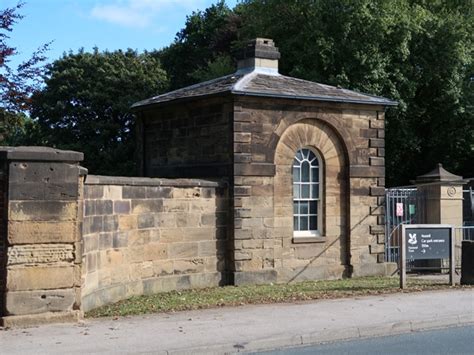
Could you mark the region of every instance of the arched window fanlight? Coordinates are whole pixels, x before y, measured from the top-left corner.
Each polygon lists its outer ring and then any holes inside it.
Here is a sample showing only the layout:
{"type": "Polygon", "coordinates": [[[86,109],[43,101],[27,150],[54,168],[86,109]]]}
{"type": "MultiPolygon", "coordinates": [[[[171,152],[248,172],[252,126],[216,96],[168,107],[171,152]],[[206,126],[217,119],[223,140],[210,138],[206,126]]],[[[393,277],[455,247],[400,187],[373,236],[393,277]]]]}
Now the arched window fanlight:
{"type": "Polygon", "coordinates": [[[311,236],[320,235],[321,225],[321,215],[320,211],[321,207],[321,172],[322,168],[320,160],[317,154],[309,148],[302,148],[297,151],[293,163],[293,206],[294,236],[311,236]]]}

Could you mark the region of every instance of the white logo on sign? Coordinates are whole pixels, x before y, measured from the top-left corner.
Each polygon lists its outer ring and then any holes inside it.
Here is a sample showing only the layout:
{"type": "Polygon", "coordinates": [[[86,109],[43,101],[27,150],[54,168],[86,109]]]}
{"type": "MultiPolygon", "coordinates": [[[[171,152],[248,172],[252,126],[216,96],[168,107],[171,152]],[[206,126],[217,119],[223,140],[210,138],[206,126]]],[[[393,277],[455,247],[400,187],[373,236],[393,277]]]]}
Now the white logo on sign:
{"type": "Polygon", "coordinates": [[[417,244],[416,233],[409,233],[409,238],[408,243],[414,245],[412,244],[417,244]]]}

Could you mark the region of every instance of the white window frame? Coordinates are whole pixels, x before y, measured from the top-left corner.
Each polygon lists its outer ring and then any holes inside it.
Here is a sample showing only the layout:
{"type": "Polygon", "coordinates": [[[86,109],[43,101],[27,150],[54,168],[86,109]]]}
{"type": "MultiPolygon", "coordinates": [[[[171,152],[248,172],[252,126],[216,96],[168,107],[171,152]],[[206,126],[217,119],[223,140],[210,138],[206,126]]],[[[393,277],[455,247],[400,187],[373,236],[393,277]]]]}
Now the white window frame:
{"type": "MultiPolygon", "coordinates": [[[[312,241],[312,238],[322,238],[323,219],[322,216],[323,208],[322,210],[323,202],[323,170],[324,168],[322,159],[318,151],[310,147],[301,147],[295,154],[291,169],[292,179],[292,199],[293,221],[293,233],[294,241],[312,241]],[[294,205],[296,201],[304,201],[306,202],[317,201],[316,215],[317,221],[317,229],[313,230],[295,230],[295,217],[299,218],[300,214],[299,213],[295,214],[294,205]],[[298,152],[304,152],[307,150],[314,154],[317,161],[318,179],[316,183],[312,174],[312,170],[314,159],[310,161],[308,160],[309,152],[306,157],[303,153],[303,160],[296,159],[298,152]],[[300,186],[303,185],[309,185],[310,197],[308,198],[302,198],[300,197],[296,198],[294,189],[296,185],[300,186]],[[302,182],[301,173],[301,168],[304,161],[310,163],[310,174],[309,183],[302,182]],[[300,167],[299,181],[296,182],[294,178],[294,169],[298,166],[300,167]],[[316,199],[313,195],[312,185],[317,185],[318,191],[318,196],[316,199]],[[295,165],[295,161],[299,162],[300,165],[295,165]]],[[[308,216],[308,228],[310,225],[310,218],[315,215],[310,213],[310,209],[307,214],[301,214],[304,216],[308,216]]],[[[318,241],[319,239],[313,240],[318,241]]],[[[310,208],[308,204],[308,209],[310,208]]]]}

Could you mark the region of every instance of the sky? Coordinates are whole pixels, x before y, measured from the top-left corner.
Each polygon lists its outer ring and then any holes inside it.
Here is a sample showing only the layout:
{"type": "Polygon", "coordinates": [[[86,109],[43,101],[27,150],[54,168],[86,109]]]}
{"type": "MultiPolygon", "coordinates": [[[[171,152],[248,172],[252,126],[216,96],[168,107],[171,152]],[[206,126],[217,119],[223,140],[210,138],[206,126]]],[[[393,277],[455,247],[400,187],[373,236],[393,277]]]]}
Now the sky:
{"type": "MultiPolygon", "coordinates": [[[[17,49],[18,53],[11,61],[12,67],[30,57],[33,52],[44,43],[52,42],[50,49],[46,54],[48,58],[47,63],[60,58],[64,52],[71,50],[75,52],[80,48],[90,51],[95,45],[101,50],[111,50],[132,48],[140,51],[158,49],[168,45],[173,41],[177,32],[184,27],[186,16],[197,10],[203,10],[218,0],[22,0],[25,4],[19,13],[25,16],[13,28],[7,43],[17,49]]],[[[0,9],[14,6],[21,0],[0,0],[0,9]]],[[[226,4],[230,7],[234,7],[238,0],[226,0],[226,4]]]]}

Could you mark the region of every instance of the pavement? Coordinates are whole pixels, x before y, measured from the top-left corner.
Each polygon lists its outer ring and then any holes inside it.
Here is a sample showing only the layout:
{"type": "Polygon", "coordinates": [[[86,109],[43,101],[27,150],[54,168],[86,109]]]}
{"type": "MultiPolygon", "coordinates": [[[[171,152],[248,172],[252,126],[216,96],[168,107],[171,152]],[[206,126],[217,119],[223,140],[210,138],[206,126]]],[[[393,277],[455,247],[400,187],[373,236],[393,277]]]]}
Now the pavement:
{"type": "Polygon", "coordinates": [[[461,289],[360,297],[332,300],[321,300],[284,304],[255,305],[173,313],[165,313],[143,316],[125,317],[117,319],[88,319],[78,324],[65,324],[45,325],[33,328],[0,330],[0,354],[90,354],[103,353],[126,354],[150,353],[157,354],[217,354],[256,351],[353,339],[398,334],[431,329],[474,324],[474,288],[461,289]]]}

